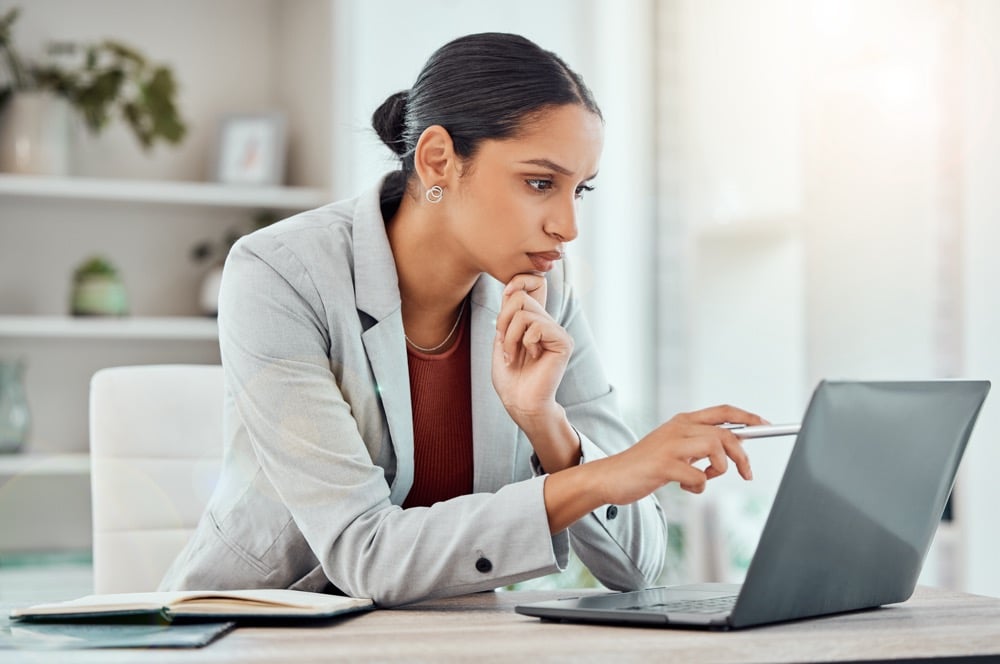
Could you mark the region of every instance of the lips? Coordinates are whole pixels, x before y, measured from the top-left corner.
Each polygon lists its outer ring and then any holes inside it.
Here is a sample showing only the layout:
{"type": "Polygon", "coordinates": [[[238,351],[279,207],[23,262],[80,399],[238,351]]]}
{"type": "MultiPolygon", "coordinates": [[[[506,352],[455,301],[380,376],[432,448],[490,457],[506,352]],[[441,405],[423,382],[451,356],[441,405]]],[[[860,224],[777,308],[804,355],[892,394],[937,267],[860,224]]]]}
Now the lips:
{"type": "Polygon", "coordinates": [[[555,261],[560,260],[563,256],[562,252],[556,251],[529,253],[527,255],[531,261],[536,270],[540,272],[549,272],[553,267],[555,261]]]}

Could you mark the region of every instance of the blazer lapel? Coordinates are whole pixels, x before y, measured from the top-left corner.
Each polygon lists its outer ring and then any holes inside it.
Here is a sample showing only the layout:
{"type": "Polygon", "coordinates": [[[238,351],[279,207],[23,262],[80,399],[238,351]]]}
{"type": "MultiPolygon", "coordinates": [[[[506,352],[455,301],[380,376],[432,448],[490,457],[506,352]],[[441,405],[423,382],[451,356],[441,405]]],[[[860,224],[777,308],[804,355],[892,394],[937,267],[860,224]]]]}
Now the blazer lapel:
{"type": "MultiPolygon", "coordinates": [[[[359,199],[354,222],[354,255],[355,295],[358,309],[372,318],[375,322],[361,335],[383,406],[396,459],[395,477],[392,481],[390,499],[395,504],[401,504],[412,487],[414,471],[412,413],[398,279],[379,205],[380,185],[374,192],[359,199]]],[[[514,480],[518,428],[506,411],[492,384],[491,363],[496,318],[501,300],[502,285],[487,275],[481,275],[471,293],[471,369],[473,430],[474,492],[492,492],[514,480]]]]}
{"type": "Polygon", "coordinates": [[[400,312],[398,308],[394,313],[377,323],[362,334],[365,350],[376,381],[376,388],[382,403],[396,460],[395,474],[390,487],[390,499],[393,504],[401,505],[412,487],[414,471],[412,413],[406,354],[400,312]]]}
{"type": "Polygon", "coordinates": [[[401,303],[395,266],[379,204],[381,181],[375,190],[359,199],[354,218],[353,232],[355,295],[358,310],[374,319],[374,323],[363,332],[362,339],[367,357],[373,372],[396,458],[395,474],[391,484],[390,500],[395,504],[401,504],[412,487],[414,466],[412,416],[406,350],[401,315],[401,303]]]}
{"type": "Polygon", "coordinates": [[[501,300],[501,290],[499,282],[484,274],[478,280],[473,289],[471,299],[471,370],[473,425],[474,492],[492,492],[513,481],[518,428],[505,409],[492,384],[491,363],[493,342],[496,334],[496,320],[501,300]]]}

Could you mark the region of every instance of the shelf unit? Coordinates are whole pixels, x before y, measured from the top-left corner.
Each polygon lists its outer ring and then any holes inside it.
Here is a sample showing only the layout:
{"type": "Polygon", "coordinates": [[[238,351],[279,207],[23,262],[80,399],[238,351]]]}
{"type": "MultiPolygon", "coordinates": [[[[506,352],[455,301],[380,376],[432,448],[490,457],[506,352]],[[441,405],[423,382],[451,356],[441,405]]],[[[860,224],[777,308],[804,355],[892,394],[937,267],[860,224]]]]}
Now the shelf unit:
{"type": "Polygon", "coordinates": [[[3,174],[0,177],[0,197],[16,197],[34,199],[57,199],[184,205],[237,208],[267,208],[281,210],[293,210],[317,207],[329,201],[329,194],[325,189],[313,187],[261,187],[229,185],[205,182],[133,180],[79,177],[61,177],[3,174]]]}
{"type": "MultiPolygon", "coordinates": [[[[203,278],[225,254],[230,236],[254,230],[263,211],[279,218],[327,204],[331,199],[333,67],[332,47],[315,46],[332,43],[334,3],[329,0],[194,3],[160,3],[137,15],[128,0],[109,0],[99,12],[100,34],[126,37],[158,61],[170,63],[183,91],[181,106],[189,131],[181,144],[143,151],[125,127],[115,122],[97,137],[77,131],[69,177],[0,174],[0,342],[0,358],[26,360],[25,387],[31,412],[31,431],[23,453],[0,457],[0,553],[85,549],[90,547],[88,396],[90,377],[99,369],[120,364],[219,363],[218,322],[200,314],[199,299],[203,278]],[[218,122],[229,114],[282,111],[288,120],[286,186],[240,186],[210,182],[218,122]],[[130,316],[116,318],[67,316],[73,270],[84,261],[99,254],[117,267],[129,294],[130,316]],[[192,249],[207,242],[215,249],[210,262],[192,260],[192,249]],[[180,41],[164,25],[183,25],[188,38],[180,41]],[[222,35],[213,26],[223,24],[235,27],[222,35]]],[[[34,0],[18,22],[19,47],[39,53],[52,38],[87,41],[94,11],[69,0],[34,0]]],[[[0,0],[0,12],[17,2],[0,0]]]]}
{"type": "MultiPolygon", "coordinates": [[[[157,61],[170,63],[182,92],[179,102],[189,131],[181,144],[143,151],[122,123],[112,123],[97,138],[80,130],[72,141],[71,177],[0,174],[0,344],[0,358],[26,360],[25,387],[31,412],[31,432],[22,454],[0,456],[0,553],[85,549],[90,546],[88,395],[90,377],[99,369],[117,365],[219,362],[217,321],[199,314],[202,280],[224,256],[229,237],[255,229],[262,211],[282,217],[327,204],[333,197],[334,3],[330,0],[188,3],[156,3],[136,15],[129,0],[108,0],[97,13],[70,0],[33,0],[18,21],[19,47],[41,53],[48,40],[89,41],[96,21],[102,35],[126,38],[157,61]],[[286,186],[241,186],[211,183],[218,122],[232,113],[284,112],[288,129],[286,186]],[[130,316],[118,318],[67,316],[73,271],[92,256],[102,256],[117,267],[128,292],[130,316]],[[214,250],[209,261],[193,261],[192,249],[207,242],[214,250]],[[180,41],[164,25],[184,25],[189,37],[180,41]],[[213,27],[224,24],[234,28],[222,34],[213,27]]],[[[0,0],[0,13],[19,2],[0,0]]]]}
{"type": "Polygon", "coordinates": [[[218,340],[217,321],[213,318],[183,317],[179,316],[102,318],[94,317],[46,316],[0,316],[0,338],[67,339],[172,340],[218,340]]]}
{"type": "MultiPolygon", "coordinates": [[[[216,319],[205,317],[175,316],[107,318],[99,317],[41,316],[0,316],[0,341],[26,340],[71,343],[76,340],[128,342],[133,341],[152,342],[218,342],[218,328],[216,319]]],[[[90,474],[90,457],[88,452],[61,453],[31,452],[22,454],[0,455],[0,486],[4,478],[19,477],[85,476],[90,474]]]]}
{"type": "Polygon", "coordinates": [[[66,454],[16,454],[0,455],[0,478],[14,476],[22,477],[29,476],[47,476],[90,475],[90,455],[86,453],[68,453],[66,454]]]}
{"type": "Polygon", "coordinates": [[[15,247],[0,269],[0,358],[26,358],[25,385],[32,417],[30,437],[23,453],[0,456],[0,553],[87,549],[90,545],[90,456],[88,450],[88,387],[93,372],[110,365],[219,362],[217,320],[198,314],[197,295],[203,273],[211,266],[191,263],[189,250],[200,241],[221,237],[229,228],[246,227],[253,210],[294,211],[323,205],[329,199],[324,189],[309,187],[271,187],[252,190],[209,183],[0,175],[0,243],[15,247]],[[64,314],[72,269],[86,256],[105,249],[124,274],[135,314],[123,317],[75,317],[64,314]],[[75,239],[59,243],[61,234],[75,239]]]}

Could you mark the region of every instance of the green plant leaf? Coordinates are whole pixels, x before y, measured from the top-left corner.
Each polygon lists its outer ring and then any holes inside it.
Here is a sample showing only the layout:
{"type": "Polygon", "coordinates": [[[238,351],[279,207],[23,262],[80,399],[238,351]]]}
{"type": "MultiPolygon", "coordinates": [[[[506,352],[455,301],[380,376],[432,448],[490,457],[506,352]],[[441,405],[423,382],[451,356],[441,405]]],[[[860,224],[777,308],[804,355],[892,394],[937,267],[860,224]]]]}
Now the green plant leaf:
{"type": "Polygon", "coordinates": [[[75,43],[64,40],[52,40],[46,46],[46,53],[51,56],[57,57],[70,56],[76,54],[79,49],[75,43]]]}
{"type": "Polygon", "coordinates": [[[12,25],[17,19],[20,13],[20,7],[13,7],[5,14],[0,19],[0,44],[5,44],[10,40],[12,31],[12,25]]]}
{"type": "Polygon", "coordinates": [[[142,94],[147,106],[151,123],[151,131],[154,136],[158,136],[171,143],[176,143],[183,139],[186,132],[186,128],[180,118],[173,101],[177,87],[172,72],[164,67],[158,67],[153,72],[151,77],[146,85],[142,86],[142,94]]]}
{"type": "Polygon", "coordinates": [[[114,40],[105,40],[100,45],[105,50],[115,57],[122,60],[131,61],[141,67],[145,67],[146,61],[143,55],[133,48],[121,42],[114,40]]]}
{"type": "Polygon", "coordinates": [[[53,66],[54,67],[40,67],[33,70],[32,75],[40,89],[49,90],[58,95],[63,96],[71,100],[75,99],[78,93],[79,83],[76,77],[71,74],[53,66]]]}
{"type": "Polygon", "coordinates": [[[0,19],[0,51],[6,64],[9,75],[13,82],[12,86],[16,91],[30,88],[31,84],[22,61],[13,44],[12,27],[19,15],[20,11],[19,7],[14,7],[0,19]]]}
{"type": "Polygon", "coordinates": [[[110,122],[113,115],[120,114],[144,149],[149,149],[158,139],[173,144],[182,140],[186,133],[186,127],[176,103],[177,85],[171,70],[163,65],[150,70],[145,57],[138,49],[113,39],[81,46],[68,42],[50,43],[50,55],[56,53],[71,54],[83,49],[82,61],[73,66],[61,67],[47,63],[24,66],[12,42],[12,27],[20,11],[14,7],[0,18],[0,63],[5,64],[12,82],[9,87],[13,91],[29,89],[47,90],[66,97],[81,115],[86,126],[93,132],[99,132],[110,122]]]}
{"type": "Polygon", "coordinates": [[[99,256],[95,256],[88,259],[74,270],[74,281],[79,281],[87,277],[96,276],[118,277],[118,270],[105,258],[99,256]]]}
{"type": "Polygon", "coordinates": [[[74,101],[83,114],[86,123],[90,129],[96,132],[104,128],[110,119],[112,106],[119,95],[126,74],[120,69],[115,68],[101,72],[86,86],[80,89],[74,101]]]}

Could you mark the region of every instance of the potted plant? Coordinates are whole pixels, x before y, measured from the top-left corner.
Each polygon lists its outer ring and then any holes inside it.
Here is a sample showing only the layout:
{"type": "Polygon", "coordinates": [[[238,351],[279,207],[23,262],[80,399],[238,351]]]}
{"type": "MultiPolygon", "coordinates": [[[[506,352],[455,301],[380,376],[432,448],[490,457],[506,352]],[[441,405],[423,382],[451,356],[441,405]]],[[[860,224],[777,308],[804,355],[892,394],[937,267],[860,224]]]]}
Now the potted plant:
{"type": "Polygon", "coordinates": [[[198,297],[199,307],[204,315],[214,317],[218,315],[219,299],[224,261],[230,248],[244,233],[231,227],[218,242],[204,240],[193,247],[191,251],[191,258],[196,262],[210,264],[207,272],[203,275],[198,297]]]}
{"type": "Polygon", "coordinates": [[[199,295],[199,307],[206,316],[216,316],[218,312],[219,290],[221,285],[222,271],[225,260],[234,243],[244,235],[269,225],[281,218],[280,214],[267,210],[262,210],[255,213],[249,226],[229,228],[218,241],[204,240],[196,244],[191,250],[191,258],[196,262],[209,264],[209,268],[203,277],[199,295]]]}
{"type": "Polygon", "coordinates": [[[203,240],[191,248],[191,259],[198,263],[206,263],[210,266],[202,278],[200,291],[198,295],[198,305],[205,316],[217,316],[219,312],[219,288],[222,284],[222,267],[234,244],[243,236],[270,225],[282,217],[281,215],[270,210],[260,210],[253,215],[251,223],[228,229],[218,241],[203,240]]]}
{"type": "Polygon", "coordinates": [[[57,174],[67,173],[68,118],[70,110],[77,112],[89,130],[98,134],[115,115],[126,121],[142,148],[148,150],[158,141],[175,144],[183,139],[186,129],[176,104],[176,83],[171,70],[165,66],[152,64],[139,51],[117,40],[104,40],[93,44],[54,43],[48,48],[49,60],[43,63],[26,61],[13,43],[13,26],[19,16],[19,8],[13,8],[0,18],[0,67],[6,70],[6,82],[0,89],[0,170],[57,174]]]}
{"type": "Polygon", "coordinates": [[[128,300],[126,290],[117,270],[106,258],[95,256],[82,263],[74,272],[71,302],[71,313],[76,316],[123,316],[128,314],[128,300]]]}

